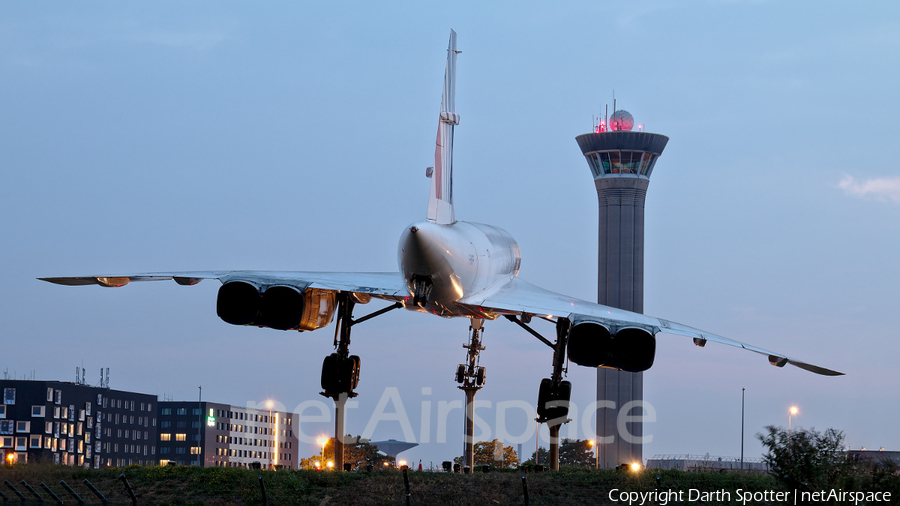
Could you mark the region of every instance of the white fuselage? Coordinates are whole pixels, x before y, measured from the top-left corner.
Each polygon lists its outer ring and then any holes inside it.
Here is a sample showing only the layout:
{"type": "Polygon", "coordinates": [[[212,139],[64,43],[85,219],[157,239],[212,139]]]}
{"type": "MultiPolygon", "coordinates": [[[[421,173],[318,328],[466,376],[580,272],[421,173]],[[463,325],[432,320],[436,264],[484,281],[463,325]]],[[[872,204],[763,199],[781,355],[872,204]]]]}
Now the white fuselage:
{"type": "Polygon", "coordinates": [[[403,304],[407,309],[426,312],[443,316],[480,316],[455,303],[461,299],[486,290],[492,290],[511,282],[518,273],[521,257],[518,245],[509,233],[502,229],[484,224],[457,221],[447,226],[428,221],[419,221],[408,226],[401,236],[398,248],[398,263],[413,297],[403,304]]]}

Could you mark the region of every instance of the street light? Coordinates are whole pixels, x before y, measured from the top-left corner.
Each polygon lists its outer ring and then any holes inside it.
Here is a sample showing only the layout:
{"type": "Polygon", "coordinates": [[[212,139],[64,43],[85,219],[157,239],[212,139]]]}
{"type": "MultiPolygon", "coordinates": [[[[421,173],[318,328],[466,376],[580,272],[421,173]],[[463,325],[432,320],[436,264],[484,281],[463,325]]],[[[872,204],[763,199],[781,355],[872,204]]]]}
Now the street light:
{"type": "Polygon", "coordinates": [[[273,401],[269,400],[266,404],[269,411],[268,424],[268,434],[269,436],[267,445],[268,447],[269,469],[272,469],[272,443],[271,445],[272,437],[272,409],[274,405],[273,401]]]}
{"type": "Polygon", "coordinates": [[[792,430],[791,426],[792,422],[792,417],[798,413],[798,409],[796,406],[792,406],[789,411],[789,441],[791,438],[792,430]]]}
{"type": "Polygon", "coordinates": [[[599,469],[599,446],[596,446],[596,444],[594,440],[588,440],[588,443],[589,447],[594,448],[596,453],[596,456],[595,469],[599,469]]]}
{"type": "Polygon", "coordinates": [[[328,440],[328,438],[326,437],[320,437],[317,441],[322,447],[322,455],[321,459],[323,463],[324,462],[325,452],[325,447],[328,440]]]}

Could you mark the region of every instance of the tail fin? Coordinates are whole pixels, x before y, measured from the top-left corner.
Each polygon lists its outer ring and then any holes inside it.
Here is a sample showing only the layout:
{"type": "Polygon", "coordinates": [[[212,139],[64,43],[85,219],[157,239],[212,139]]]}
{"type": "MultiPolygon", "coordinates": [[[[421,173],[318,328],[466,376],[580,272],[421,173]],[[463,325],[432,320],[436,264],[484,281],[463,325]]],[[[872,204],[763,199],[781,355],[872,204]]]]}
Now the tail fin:
{"type": "Polygon", "coordinates": [[[455,81],[456,59],[458,52],[456,48],[456,32],[451,29],[443,90],[436,144],[434,167],[431,176],[431,185],[427,216],[427,220],[442,224],[451,224],[456,221],[453,204],[453,180],[452,176],[453,166],[452,161],[454,128],[459,122],[459,116],[455,114],[455,81]]]}

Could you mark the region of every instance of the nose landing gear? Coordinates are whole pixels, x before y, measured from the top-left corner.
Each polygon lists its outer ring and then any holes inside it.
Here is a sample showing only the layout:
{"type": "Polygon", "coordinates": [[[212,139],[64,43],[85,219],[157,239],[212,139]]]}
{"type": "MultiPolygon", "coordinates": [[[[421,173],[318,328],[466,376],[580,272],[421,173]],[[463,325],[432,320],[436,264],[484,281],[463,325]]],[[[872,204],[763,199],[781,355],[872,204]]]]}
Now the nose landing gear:
{"type": "Polygon", "coordinates": [[[467,363],[458,365],[456,370],[455,381],[460,384],[458,388],[464,391],[466,396],[466,415],[464,445],[464,465],[470,470],[474,470],[474,394],[483,387],[486,379],[485,367],[480,366],[480,354],[485,348],[481,343],[481,334],[483,330],[484,319],[472,319],[469,329],[469,343],[462,346],[467,349],[467,363]]]}

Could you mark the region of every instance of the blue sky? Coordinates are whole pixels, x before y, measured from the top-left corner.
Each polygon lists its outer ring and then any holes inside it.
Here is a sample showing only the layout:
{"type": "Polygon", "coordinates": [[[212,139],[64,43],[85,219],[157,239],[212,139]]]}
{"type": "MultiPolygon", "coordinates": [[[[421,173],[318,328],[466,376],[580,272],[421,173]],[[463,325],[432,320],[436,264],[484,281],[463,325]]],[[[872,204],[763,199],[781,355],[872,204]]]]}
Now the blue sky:
{"type": "MultiPolygon", "coordinates": [[[[502,226],[518,239],[523,255],[521,277],[542,287],[590,300],[596,297],[597,203],[589,171],[574,140],[613,97],[650,131],[671,137],[651,179],[646,215],[645,311],[846,372],[845,378],[824,378],[793,368],[775,369],[759,356],[712,344],[701,350],[681,337],[660,335],[656,365],[645,375],[645,397],[658,412],[643,455],[682,453],[740,454],[740,388],[747,388],[747,455],[762,451],[752,435],[768,424],[786,425],[789,405],[799,406],[798,426],[843,429],[852,447],[900,449],[897,432],[897,330],[900,175],[896,159],[900,7],[891,2],[867,2],[864,7],[835,2],[672,2],[544,3],[517,2],[432,4],[175,2],[147,4],[4,3],[0,8],[0,231],[4,283],[0,289],[0,366],[13,374],[68,380],[82,363],[95,384],[99,367],[111,367],[113,387],[193,400],[201,384],[206,399],[242,405],[274,398],[290,409],[317,396],[321,359],[331,351],[332,329],[302,334],[229,326],[215,316],[215,282],[184,288],[171,283],[135,284],[122,289],[66,288],[35,281],[38,276],[218,269],[395,271],[397,238],[405,225],[423,217],[449,29],[459,32],[455,190],[457,218],[502,226]]],[[[438,403],[463,399],[451,378],[466,338],[467,323],[396,311],[354,329],[353,351],[363,358],[358,414],[347,421],[348,432],[361,433],[386,389],[396,387],[417,436],[425,400],[435,421],[438,403]]],[[[486,324],[488,385],[477,397],[492,404],[478,412],[492,426],[499,401],[535,401],[538,383],[550,373],[550,350],[506,321],[486,324]]],[[[448,443],[426,443],[404,455],[437,463],[461,454],[462,414],[457,409],[448,417],[448,443]]],[[[571,366],[574,403],[585,407],[595,395],[595,372],[571,366]]],[[[372,437],[403,439],[401,423],[381,422],[372,437]]],[[[509,432],[527,432],[527,416],[509,411],[509,432]]],[[[329,433],[331,423],[311,423],[310,433],[329,433]]]]}

